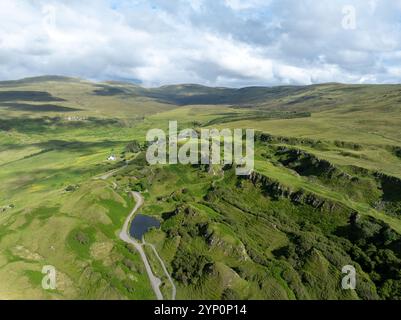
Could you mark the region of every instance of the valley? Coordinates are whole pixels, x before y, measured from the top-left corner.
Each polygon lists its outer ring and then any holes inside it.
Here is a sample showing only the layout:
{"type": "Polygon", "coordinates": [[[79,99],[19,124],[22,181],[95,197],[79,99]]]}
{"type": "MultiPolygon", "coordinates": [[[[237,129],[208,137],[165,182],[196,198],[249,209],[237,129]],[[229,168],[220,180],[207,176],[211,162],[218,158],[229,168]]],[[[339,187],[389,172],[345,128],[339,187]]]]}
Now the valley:
{"type": "Polygon", "coordinates": [[[146,88],[123,82],[96,83],[80,79],[54,76],[0,82],[0,252],[0,299],[207,299],[297,299],[304,300],[401,299],[401,175],[401,85],[346,85],[334,83],[308,86],[254,87],[238,89],[183,85],[146,88]],[[234,166],[198,164],[150,165],[146,160],[146,133],[154,127],[168,132],[169,121],[177,121],[179,129],[255,129],[255,169],[249,176],[236,176],[234,166]],[[142,245],[128,236],[129,224],[136,213],[160,220],[160,228],[153,228],[145,234],[142,245]],[[342,269],[345,265],[353,265],[358,273],[356,290],[341,289],[342,269]],[[57,290],[42,290],[43,265],[53,265],[57,271],[57,290]],[[152,277],[159,280],[156,291],[152,277]]]}

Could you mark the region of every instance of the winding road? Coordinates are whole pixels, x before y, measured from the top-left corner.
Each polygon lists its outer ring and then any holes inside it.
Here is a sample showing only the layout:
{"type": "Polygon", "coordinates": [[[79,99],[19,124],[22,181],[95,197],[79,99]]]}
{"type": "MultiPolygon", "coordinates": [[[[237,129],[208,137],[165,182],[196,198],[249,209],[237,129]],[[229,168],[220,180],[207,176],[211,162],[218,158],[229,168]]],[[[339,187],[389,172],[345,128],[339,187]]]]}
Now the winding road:
{"type": "MultiPolygon", "coordinates": [[[[131,191],[131,194],[135,200],[136,204],[128,216],[125,221],[122,229],[119,235],[120,239],[125,242],[133,245],[139,253],[143,262],[151,284],[153,290],[158,300],[162,300],[164,299],[160,289],[160,286],[162,282],[159,278],[154,275],[149,262],[145,253],[143,249],[143,245],[146,245],[150,246],[162,267],[165,274],[172,287],[172,295],[171,300],[175,300],[176,296],[176,287],[163,261],[159,255],[154,245],[149,243],[145,243],[144,238],[141,243],[132,238],[129,231],[130,223],[140,207],[144,204],[144,200],[141,194],[138,192],[131,191]]],[[[126,165],[108,172],[94,179],[106,180],[114,174],[119,171],[125,168],[128,164],[127,162],[126,165]]],[[[118,186],[114,181],[113,184],[114,189],[118,186]]]]}
{"type": "Polygon", "coordinates": [[[130,192],[134,198],[136,202],[135,206],[129,215],[126,219],[124,224],[122,230],[119,235],[120,239],[127,243],[134,245],[136,249],[140,254],[145,266],[152,288],[155,293],[158,300],[163,300],[163,296],[160,289],[161,280],[154,275],[152,271],[151,267],[144,251],[142,245],[132,238],[129,233],[129,229],[130,223],[133,217],[139,208],[143,205],[144,201],[142,196],[137,192],[130,192]]]}
{"type": "Polygon", "coordinates": [[[160,263],[164,272],[172,286],[172,295],[171,299],[175,301],[176,293],[176,288],[174,283],[163,261],[157,252],[156,247],[152,244],[143,242],[142,244],[138,242],[130,236],[129,229],[130,223],[132,219],[138,210],[143,204],[144,200],[141,194],[137,192],[131,191],[131,193],[134,198],[136,202],[135,206],[129,215],[126,219],[121,232],[120,233],[120,239],[127,243],[133,244],[138,252],[139,252],[145,266],[151,285],[156,296],[158,300],[163,300],[163,296],[160,290],[161,280],[154,275],[146,255],[143,249],[143,245],[147,245],[151,247],[156,256],[160,263]]]}

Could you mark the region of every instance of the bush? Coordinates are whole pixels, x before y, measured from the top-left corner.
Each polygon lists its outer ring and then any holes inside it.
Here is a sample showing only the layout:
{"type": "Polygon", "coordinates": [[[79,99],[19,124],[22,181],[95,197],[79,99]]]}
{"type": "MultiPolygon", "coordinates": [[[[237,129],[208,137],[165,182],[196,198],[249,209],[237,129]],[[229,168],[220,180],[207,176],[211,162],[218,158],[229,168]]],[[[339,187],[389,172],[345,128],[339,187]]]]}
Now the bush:
{"type": "Polygon", "coordinates": [[[141,151],[142,149],[140,143],[137,141],[135,140],[131,142],[125,147],[126,152],[137,153],[141,151]]]}
{"type": "Polygon", "coordinates": [[[240,296],[239,295],[237,292],[230,288],[226,288],[223,292],[221,298],[223,300],[240,300],[240,296]]]}
{"type": "Polygon", "coordinates": [[[137,270],[133,261],[127,258],[126,257],[123,261],[123,265],[129,269],[131,271],[132,271],[136,272],[137,270]]]}
{"type": "Polygon", "coordinates": [[[192,254],[189,252],[179,249],[172,263],[173,269],[173,274],[174,278],[186,285],[197,284],[200,279],[206,274],[211,271],[213,265],[211,260],[207,257],[196,253],[192,254]]]}
{"type": "Polygon", "coordinates": [[[77,188],[77,187],[73,185],[69,185],[65,190],[65,191],[70,192],[72,192],[76,190],[77,188]]]}
{"type": "Polygon", "coordinates": [[[82,231],[78,231],[75,236],[75,239],[82,245],[87,245],[90,241],[89,237],[83,232],[82,231]]]}

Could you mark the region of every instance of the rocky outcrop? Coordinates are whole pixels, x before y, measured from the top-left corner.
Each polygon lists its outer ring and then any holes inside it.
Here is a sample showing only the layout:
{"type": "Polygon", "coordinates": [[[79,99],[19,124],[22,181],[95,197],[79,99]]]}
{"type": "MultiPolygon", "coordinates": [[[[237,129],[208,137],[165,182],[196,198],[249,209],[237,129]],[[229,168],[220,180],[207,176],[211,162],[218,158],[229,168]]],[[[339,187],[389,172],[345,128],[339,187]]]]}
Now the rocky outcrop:
{"type": "Polygon", "coordinates": [[[209,246],[221,249],[224,255],[229,256],[233,256],[237,257],[240,261],[244,261],[248,259],[249,259],[245,247],[242,242],[238,241],[238,244],[231,243],[227,241],[226,241],[215,232],[209,228],[205,234],[206,235],[204,235],[209,246]]]}
{"type": "Polygon", "coordinates": [[[316,140],[305,138],[300,139],[298,138],[290,137],[274,136],[266,133],[258,132],[255,135],[255,140],[257,141],[271,143],[282,143],[292,145],[305,145],[314,147],[319,148],[319,149],[324,148],[324,144],[325,143],[320,140],[316,140]]]}
{"type": "Polygon", "coordinates": [[[326,160],[320,159],[313,155],[303,150],[298,149],[294,148],[289,148],[281,146],[277,147],[276,154],[279,158],[279,161],[285,166],[295,171],[299,174],[303,176],[309,176],[311,175],[321,177],[325,177],[330,179],[335,176],[338,178],[345,178],[351,181],[352,177],[337,168],[332,164],[326,160]]]}
{"type": "Polygon", "coordinates": [[[289,187],[285,186],[274,180],[260,173],[253,171],[247,178],[256,186],[262,189],[265,194],[273,198],[277,198],[281,197],[289,199],[294,203],[301,204],[306,204],[311,206],[322,211],[328,212],[332,213],[339,210],[345,210],[347,209],[343,204],[324,198],[318,196],[318,195],[302,190],[294,190],[289,187]]]}
{"type": "Polygon", "coordinates": [[[336,141],[332,142],[328,141],[316,140],[308,138],[300,138],[290,137],[276,136],[266,133],[260,132],[256,132],[255,137],[256,141],[272,143],[282,143],[290,145],[301,145],[310,146],[314,148],[322,150],[327,148],[328,144],[333,144],[337,147],[341,148],[345,148],[355,150],[362,150],[363,146],[360,144],[350,142],[342,141],[336,141]]]}

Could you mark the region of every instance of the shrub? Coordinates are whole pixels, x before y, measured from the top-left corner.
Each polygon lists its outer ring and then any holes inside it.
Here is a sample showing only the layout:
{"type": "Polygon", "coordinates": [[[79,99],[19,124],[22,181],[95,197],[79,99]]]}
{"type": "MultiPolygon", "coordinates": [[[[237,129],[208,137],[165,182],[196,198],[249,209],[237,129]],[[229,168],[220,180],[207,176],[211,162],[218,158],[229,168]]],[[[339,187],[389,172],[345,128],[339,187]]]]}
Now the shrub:
{"type": "Polygon", "coordinates": [[[193,284],[197,284],[200,279],[206,274],[211,271],[212,267],[212,261],[208,257],[196,253],[192,254],[189,252],[179,249],[172,263],[173,269],[173,274],[174,278],[186,285],[193,284]]]}
{"type": "Polygon", "coordinates": [[[78,231],[75,236],[75,239],[82,245],[86,245],[88,244],[90,240],[88,236],[83,232],[82,231],[78,231]]]}

